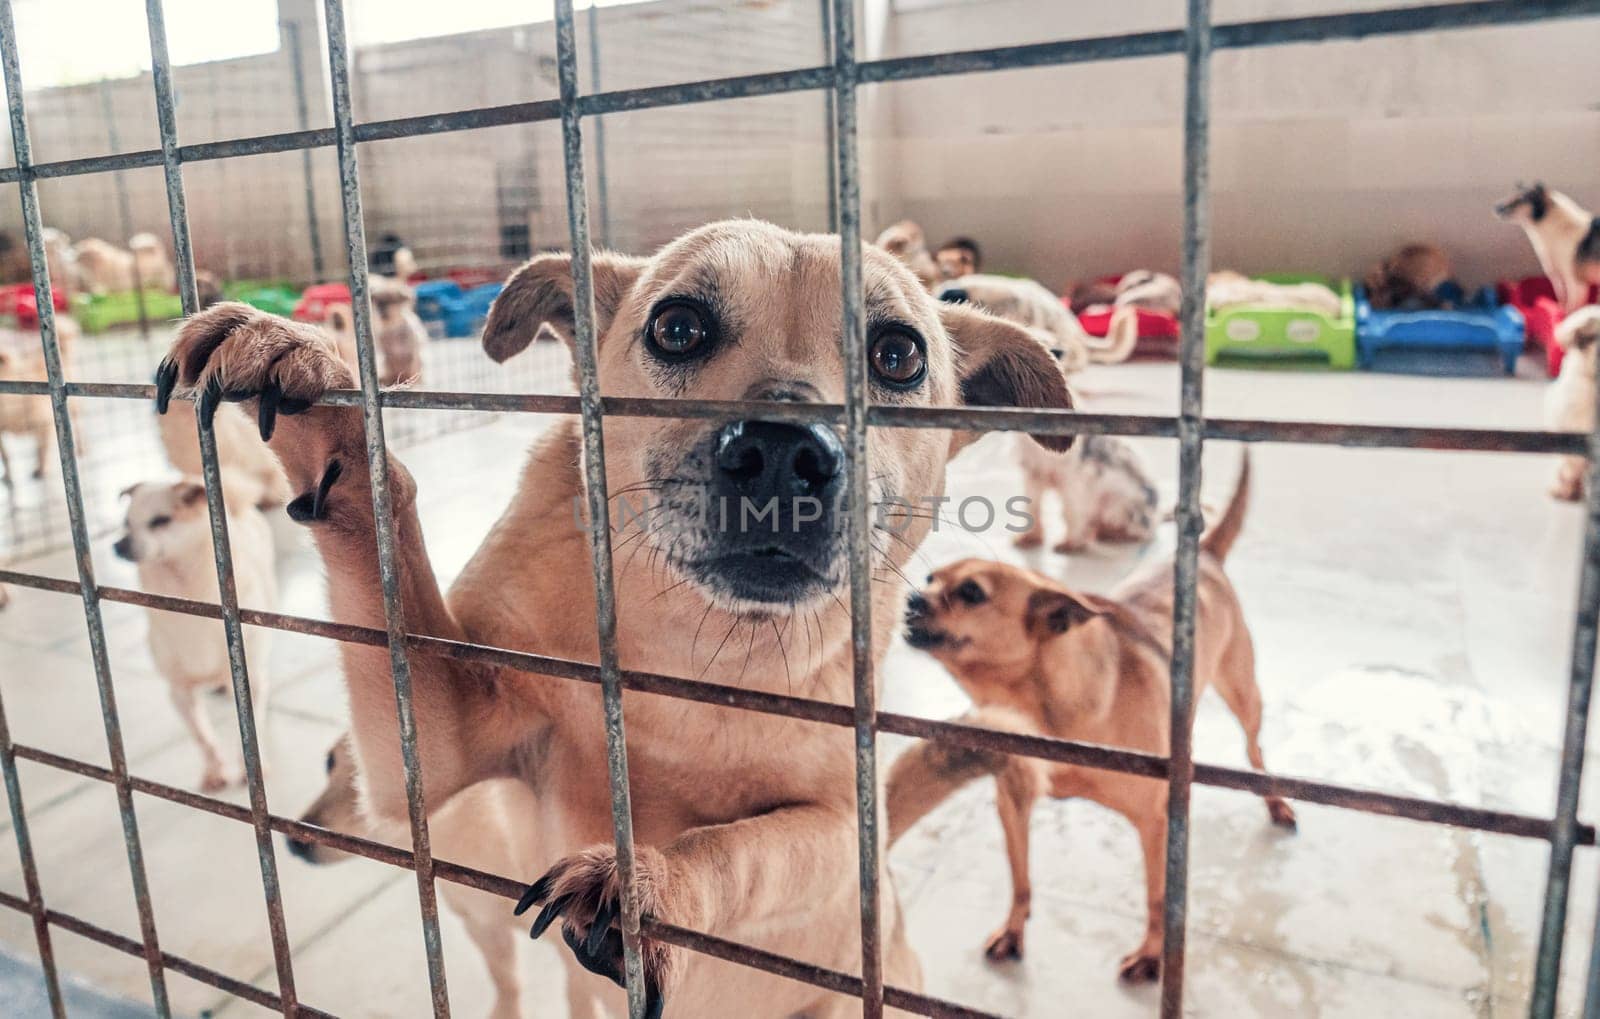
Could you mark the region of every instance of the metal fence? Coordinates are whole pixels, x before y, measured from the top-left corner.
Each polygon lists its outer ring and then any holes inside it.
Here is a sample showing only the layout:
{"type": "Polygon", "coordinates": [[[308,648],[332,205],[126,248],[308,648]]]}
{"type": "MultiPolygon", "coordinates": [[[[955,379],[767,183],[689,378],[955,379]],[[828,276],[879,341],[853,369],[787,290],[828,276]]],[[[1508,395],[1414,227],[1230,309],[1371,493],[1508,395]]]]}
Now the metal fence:
{"type": "MultiPolygon", "coordinates": [[[[417,761],[410,667],[412,655],[439,656],[593,684],[602,687],[630,1010],[635,1019],[646,1013],[638,943],[643,936],[861,998],[864,1017],[878,1017],[886,1005],[925,1015],[984,1015],[973,1009],[882,983],[879,929],[876,733],[888,732],[1164,779],[1170,786],[1161,1014],[1182,1015],[1187,897],[1189,793],[1194,782],[1549,842],[1551,852],[1530,1011],[1535,1017],[1553,1016],[1575,846],[1595,844],[1595,830],[1577,820],[1600,601],[1600,435],[1203,419],[1201,405],[1203,285],[1208,267],[1209,68],[1216,49],[1316,42],[1600,14],[1600,2],[1473,2],[1211,26],[1209,0],[1189,0],[1186,28],[873,61],[856,60],[856,0],[824,0],[831,62],[815,67],[668,86],[580,94],[572,1],[556,0],[559,99],[360,124],[352,123],[343,3],[325,0],[335,127],[187,146],[179,145],[161,0],[147,0],[161,149],[43,164],[32,164],[10,0],[0,0],[0,46],[17,166],[0,170],[0,181],[19,184],[50,381],[0,383],[0,392],[50,396],[77,561],[76,582],[0,569],[0,581],[81,596],[111,757],[108,769],[13,743],[0,706],[0,753],[27,896],[0,895],[0,903],[31,916],[54,1014],[65,1015],[51,940],[56,927],[146,960],[157,1013],[170,1013],[164,975],[170,969],[289,1016],[326,1014],[298,1000],[279,891],[273,831],[415,870],[435,1015],[449,1014],[433,882],[437,877],[516,898],[522,883],[433,859],[417,761]],[[849,522],[855,702],[850,706],[618,668],[610,535],[600,527],[592,545],[601,657],[597,665],[406,633],[398,590],[384,417],[385,407],[581,414],[590,519],[607,518],[601,417],[746,418],[843,425],[853,494],[865,491],[868,432],[875,426],[1177,437],[1180,457],[1171,749],[1162,756],[879,712],[873,700],[866,500],[853,498],[849,522]],[[1192,762],[1188,722],[1192,703],[1201,449],[1207,439],[1579,455],[1589,458],[1587,515],[1555,815],[1532,816],[1192,762]],[[198,415],[220,596],[212,605],[102,586],[94,578],[69,402],[84,399],[150,399],[152,385],[68,382],[62,374],[42,245],[36,179],[159,165],[164,168],[184,307],[195,309],[195,281],[182,176],[188,162],[332,145],[337,152],[359,351],[361,389],[329,393],[324,402],[363,408],[386,624],[382,630],[238,608],[213,433],[198,415]],[[865,381],[856,113],[859,86],[933,76],[1182,53],[1186,65],[1181,403],[1177,418],[995,409],[867,406],[865,381]],[[848,399],[844,406],[602,398],[597,380],[588,212],[582,126],[602,113],[803,90],[827,89],[833,114],[835,211],[842,247],[843,346],[848,399]],[[862,973],[831,970],[641,916],[633,882],[634,853],[621,694],[628,689],[852,728],[856,733],[862,973]],[[366,301],[368,278],[356,146],[360,142],[532,121],[561,121],[576,298],[577,396],[379,390],[366,301]],[[410,853],[268,813],[240,628],[246,623],[388,648],[395,686],[414,851],[410,853]],[[250,799],[244,807],[128,775],[99,606],[118,601],[224,621],[250,799]],[[135,790],[253,825],[277,969],[277,991],[254,987],[160,949],[132,797],[135,790]],[[17,776],[19,758],[108,782],[116,790],[141,929],[136,940],[49,908],[41,893],[17,776]]],[[[1600,952],[1590,952],[1585,1015],[1600,1015],[1600,952]]]]}

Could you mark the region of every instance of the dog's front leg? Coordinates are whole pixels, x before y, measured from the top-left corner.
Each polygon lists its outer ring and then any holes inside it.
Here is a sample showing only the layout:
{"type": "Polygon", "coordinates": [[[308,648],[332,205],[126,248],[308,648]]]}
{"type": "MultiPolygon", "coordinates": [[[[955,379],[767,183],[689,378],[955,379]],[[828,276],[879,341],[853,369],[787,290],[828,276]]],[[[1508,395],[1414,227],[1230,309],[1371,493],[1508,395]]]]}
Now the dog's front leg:
{"type": "MultiPolygon", "coordinates": [[[[286,506],[290,516],[310,528],[327,570],[330,607],[335,621],[381,630],[386,627],[363,419],[357,407],[316,405],[329,390],[354,388],[355,378],[322,332],[239,304],[223,303],[194,316],[184,324],[157,375],[157,405],[163,412],[174,389],[195,392],[198,414],[208,419],[222,400],[239,402],[281,463],[297,497],[286,506]]],[[[410,657],[414,705],[427,804],[437,807],[463,786],[498,773],[526,728],[500,693],[495,676],[478,667],[414,653],[410,657]]],[[[403,818],[407,811],[389,648],[340,642],[350,701],[352,735],[368,804],[381,819],[403,818]]],[[[388,464],[400,601],[407,633],[462,640],[465,633],[448,611],[429,561],[415,507],[416,487],[405,467],[391,455],[388,464]]]]}
{"type": "MultiPolygon", "coordinates": [[[[803,803],[732,822],[690,829],[661,848],[637,847],[634,875],[642,916],[731,938],[741,926],[782,916],[816,915],[819,907],[854,887],[856,827],[853,806],[803,803]]],[[[563,938],[585,968],[622,984],[622,943],[619,929],[620,887],[614,848],[601,845],[565,858],[530,886],[517,908],[519,913],[541,904],[530,933],[536,938],[561,918],[563,938]]],[[[681,969],[678,950],[646,938],[642,943],[650,1015],[659,1015],[681,969]]]]}
{"type": "Polygon", "coordinates": [[[995,962],[1022,958],[1024,930],[1031,908],[1031,883],[1029,867],[1029,825],[1033,807],[1041,791],[1040,775],[1031,762],[1014,758],[996,777],[997,808],[1004,834],[1013,892],[1006,920],[985,944],[985,956],[995,962]]]}

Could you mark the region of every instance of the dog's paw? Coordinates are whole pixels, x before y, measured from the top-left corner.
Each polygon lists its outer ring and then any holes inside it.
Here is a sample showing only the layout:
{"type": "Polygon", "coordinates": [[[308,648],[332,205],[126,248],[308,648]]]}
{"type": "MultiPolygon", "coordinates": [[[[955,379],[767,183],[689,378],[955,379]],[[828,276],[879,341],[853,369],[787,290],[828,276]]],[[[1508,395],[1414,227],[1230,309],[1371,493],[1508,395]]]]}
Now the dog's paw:
{"type": "Polygon", "coordinates": [[[1058,554],[1068,555],[1085,553],[1089,548],[1089,544],[1086,540],[1069,538],[1061,541],[1054,545],[1052,551],[1058,554]]]}
{"type": "Polygon", "coordinates": [[[1020,533],[1012,540],[1016,548],[1023,549],[1030,549],[1039,547],[1043,542],[1043,535],[1042,531],[1035,529],[1020,533]]]}
{"type": "Polygon", "coordinates": [[[1019,928],[1004,926],[990,936],[984,947],[984,955],[991,962],[1019,961],[1023,956],[1023,931],[1019,928]]]}
{"type": "Polygon", "coordinates": [[[1297,831],[1297,818],[1292,806],[1286,801],[1276,798],[1267,800],[1267,807],[1272,824],[1291,832],[1297,831]]]}
{"type": "Polygon", "coordinates": [[[1119,979],[1131,983],[1143,983],[1156,981],[1160,977],[1161,963],[1159,951],[1142,947],[1126,956],[1119,963],[1119,979]]]}
{"type": "MultiPolygon", "coordinates": [[[[582,967],[624,986],[623,945],[620,929],[621,893],[614,849],[598,847],[564,858],[530,886],[515,909],[519,916],[535,905],[543,906],[530,927],[530,937],[539,938],[558,918],[562,919],[562,936],[582,967]]],[[[674,918],[667,902],[670,885],[666,857],[652,848],[638,847],[635,856],[635,884],[639,898],[641,915],[667,920],[674,918]]],[[[664,990],[669,987],[675,966],[675,949],[649,939],[640,939],[647,1000],[646,1016],[659,1019],[664,1005],[664,990]]]]}
{"type": "Polygon", "coordinates": [[[185,321],[155,376],[157,409],[164,413],[174,391],[197,393],[197,413],[208,422],[221,401],[256,403],[259,432],[264,440],[272,437],[278,415],[305,413],[327,390],[353,388],[355,380],[322,330],[259,311],[245,304],[229,302],[212,306],[185,321]]]}
{"type": "Polygon", "coordinates": [[[1558,477],[1549,490],[1549,494],[1558,501],[1577,502],[1583,500],[1583,486],[1581,481],[1570,480],[1565,477],[1558,477]]]}

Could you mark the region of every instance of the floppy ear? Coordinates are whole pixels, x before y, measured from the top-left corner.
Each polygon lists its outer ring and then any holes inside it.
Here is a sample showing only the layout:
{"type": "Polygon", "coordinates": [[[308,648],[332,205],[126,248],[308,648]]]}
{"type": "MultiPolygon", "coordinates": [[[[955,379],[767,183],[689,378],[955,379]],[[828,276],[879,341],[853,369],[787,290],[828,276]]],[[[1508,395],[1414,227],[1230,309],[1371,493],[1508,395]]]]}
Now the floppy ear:
{"type": "MultiPolygon", "coordinates": [[[[574,332],[573,285],[570,254],[548,253],[530,260],[512,275],[490,309],[482,338],[485,352],[497,362],[503,362],[524,349],[545,326],[551,329],[570,345],[574,332]]],[[[596,252],[592,259],[597,334],[605,333],[615,312],[642,272],[648,260],[606,252],[596,252]]]]}
{"type": "MultiPolygon", "coordinates": [[[[1038,409],[1072,409],[1073,404],[1064,373],[1048,349],[1027,329],[964,304],[939,303],[939,313],[945,329],[954,341],[962,404],[970,406],[993,406],[1038,409]]],[[[1070,448],[1075,437],[1071,435],[1031,436],[1038,444],[1060,452],[1070,448]]],[[[953,441],[952,453],[977,437],[970,433],[959,433],[953,441]]]]}
{"type": "Polygon", "coordinates": [[[203,483],[192,479],[184,479],[176,484],[174,491],[181,505],[190,506],[205,500],[206,494],[203,483]]]}
{"type": "Polygon", "coordinates": [[[1102,614],[1102,607],[1098,599],[1057,590],[1041,589],[1033,592],[1029,597],[1026,609],[1026,627],[1029,634],[1039,639],[1045,639],[1065,633],[1069,629],[1102,614]]]}

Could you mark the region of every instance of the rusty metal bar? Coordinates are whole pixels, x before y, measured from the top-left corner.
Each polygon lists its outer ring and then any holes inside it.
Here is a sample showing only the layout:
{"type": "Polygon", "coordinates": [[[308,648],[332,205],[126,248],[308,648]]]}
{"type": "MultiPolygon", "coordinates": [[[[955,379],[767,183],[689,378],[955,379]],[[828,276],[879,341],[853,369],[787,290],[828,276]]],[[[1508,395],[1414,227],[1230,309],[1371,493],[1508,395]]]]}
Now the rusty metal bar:
{"type": "MultiPolygon", "coordinates": [[[[280,31],[289,55],[290,69],[295,97],[296,117],[299,130],[307,132],[310,128],[309,103],[306,88],[303,41],[301,35],[301,23],[293,20],[280,21],[280,31]]],[[[313,280],[321,281],[325,270],[314,178],[314,165],[312,148],[301,149],[307,224],[313,280]]]]}
{"type": "Polygon", "coordinates": [[[1184,983],[1188,894],[1190,801],[1193,777],[1192,734],[1199,542],[1203,524],[1200,497],[1202,480],[1205,283],[1209,267],[1210,196],[1209,191],[1209,107],[1211,52],[1210,0],[1188,0],[1185,50],[1184,191],[1180,365],[1179,492],[1176,510],[1177,549],[1175,553],[1166,849],[1161,968],[1161,1015],[1166,1019],[1181,1019],[1184,1013],[1184,983]]]}
{"type": "MultiPolygon", "coordinates": [[[[265,820],[268,814],[258,734],[239,611],[222,480],[211,416],[221,393],[207,393],[201,400],[197,417],[198,438],[219,591],[219,597],[259,867],[282,1008],[287,1019],[294,1019],[297,1007],[290,949],[272,836],[265,820]]],[[[146,0],[147,23],[159,130],[162,145],[164,177],[172,231],[179,294],[186,314],[198,311],[196,276],[181,165],[177,158],[176,100],[168,51],[162,0],[146,0]]]]}
{"type": "Polygon", "coordinates": [[[324,0],[329,66],[353,321],[356,335],[361,400],[382,599],[395,697],[410,830],[417,862],[416,875],[433,1010],[437,1019],[447,1019],[450,1013],[429,830],[413,700],[413,689],[400,580],[388,455],[372,331],[368,265],[350,88],[349,51],[343,0],[324,0]]]}
{"type": "Polygon", "coordinates": [[[844,445],[846,452],[848,513],[844,515],[848,547],[857,820],[860,915],[862,1016],[866,1019],[881,1018],[884,1005],[882,962],[878,780],[876,757],[876,683],[871,611],[872,595],[871,496],[867,409],[868,398],[859,185],[859,139],[857,119],[856,12],[854,0],[833,0],[832,28],[835,189],[833,208],[838,224],[842,304],[840,338],[845,387],[844,445]]]}
{"type": "Polygon", "coordinates": [[[566,195],[570,236],[574,326],[573,349],[578,375],[583,447],[583,465],[591,547],[610,801],[620,899],[619,925],[623,942],[624,979],[631,1019],[645,1019],[649,1002],[640,949],[640,908],[635,876],[635,853],[621,680],[617,649],[616,609],[605,458],[593,286],[593,270],[578,93],[576,41],[572,0],[555,0],[555,25],[566,195]]]}
{"type": "Polygon", "coordinates": [[[127,764],[96,583],[83,494],[75,449],[74,430],[65,392],[65,377],[42,233],[43,228],[36,184],[31,173],[32,156],[11,0],[0,0],[0,65],[6,92],[25,238],[28,249],[64,491],[74,551],[79,594],[81,598],[99,698],[141,936],[140,951],[148,969],[155,1012],[164,1019],[171,1015],[138,825],[128,780],[127,764]]]}
{"type": "MultiPolygon", "coordinates": [[[[1600,423],[1596,424],[1589,436],[1589,460],[1586,478],[1586,518],[1581,550],[1581,570],[1571,651],[1567,708],[1557,788],[1556,809],[1530,1007],[1532,1019],[1547,1019],[1555,1014],[1569,898],[1573,848],[1576,843],[1580,786],[1585,757],[1596,656],[1597,627],[1600,623],[1600,423]]],[[[1600,939],[1592,943],[1587,975],[1586,1017],[1600,1015],[1600,939]]],[[[1596,933],[1600,936],[1600,917],[1596,920],[1596,933]]]]}
{"type": "Polygon", "coordinates": [[[41,968],[53,1019],[67,1019],[42,890],[38,875],[16,764],[17,758],[2,700],[0,700],[0,773],[3,777],[26,897],[17,908],[30,914],[41,968]]]}
{"type": "MultiPolygon", "coordinates": [[[[1589,456],[1589,439],[1584,433],[1515,429],[1491,429],[1256,419],[1207,418],[1200,423],[1205,439],[1372,448],[1589,456]]],[[[919,407],[872,405],[866,410],[868,424],[877,427],[914,428],[957,428],[1049,434],[1094,434],[1172,438],[1178,435],[1178,419],[1172,416],[1099,413],[996,407],[919,407]]],[[[730,420],[747,416],[798,424],[842,424],[844,405],[682,399],[602,397],[600,406],[606,416],[730,420]]],[[[401,409],[463,410],[500,413],[578,414],[582,403],[576,396],[532,393],[489,393],[396,389],[379,391],[380,406],[401,409]]],[[[152,384],[67,382],[66,394],[73,398],[153,399],[152,384]]],[[[0,394],[49,395],[48,382],[0,379],[0,394]]],[[[331,390],[315,402],[323,406],[361,406],[362,396],[358,390],[331,390]]]]}

